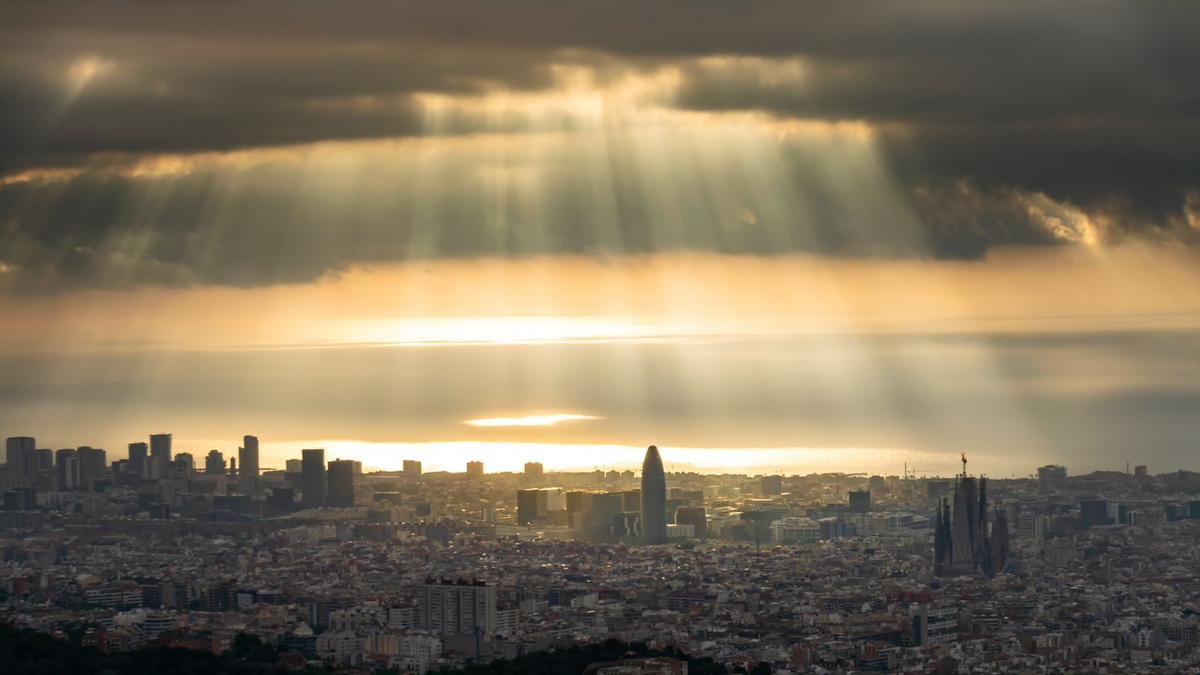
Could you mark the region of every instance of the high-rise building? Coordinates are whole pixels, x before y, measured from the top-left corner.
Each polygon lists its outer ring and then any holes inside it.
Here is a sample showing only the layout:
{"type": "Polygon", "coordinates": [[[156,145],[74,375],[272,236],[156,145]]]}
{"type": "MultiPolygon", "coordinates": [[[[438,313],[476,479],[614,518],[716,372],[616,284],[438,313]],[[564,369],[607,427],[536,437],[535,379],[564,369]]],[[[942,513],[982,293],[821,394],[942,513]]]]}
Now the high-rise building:
{"type": "Polygon", "coordinates": [[[518,524],[526,525],[532,523],[544,521],[556,511],[560,517],[567,510],[566,493],[561,487],[549,487],[545,488],[533,488],[521,489],[517,491],[517,503],[518,507],[517,520],[518,524]]]}
{"type": "Polygon", "coordinates": [[[695,537],[702,539],[707,538],[707,515],[705,507],[701,506],[683,506],[676,509],[675,522],[678,525],[689,525],[693,527],[695,537]]]}
{"type": "Polygon", "coordinates": [[[173,461],[177,462],[182,466],[186,467],[186,470],[189,475],[195,471],[195,457],[189,452],[182,452],[176,454],[173,461]]]}
{"type": "Polygon", "coordinates": [[[937,506],[939,509],[943,500],[949,495],[951,482],[947,480],[936,479],[926,480],[926,490],[928,503],[937,506]]]}
{"type": "Polygon", "coordinates": [[[69,491],[78,490],[80,486],[80,462],[77,450],[68,448],[55,451],[55,490],[60,491],[69,491]]]}
{"type": "Polygon", "coordinates": [[[776,475],[768,475],[760,477],[760,491],[763,496],[776,496],[782,494],[782,476],[776,475]]]}
{"type": "Polygon", "coordinates": [[[10,473],[20,470],[23,465],[27,452],[34,450],[36,447],[36,440],[32,437],[8,437],[6,440],[6,464],[10,473]]]}
{"type": "Polygon", "coordinates": [[[530,482],[539,482],[544,479],[544,467],[542,463],[538,462],[528,462],[524,464],[524,478],[530,482]]]}
{"type": "Polygon", "coordinates": [[[868,480],[868,491],[877,495],[883,495],[886,491],[886,481],[884,477],[880,475],[871,475],[868,480]]]}
{"type": "Polygon", "coordinates": [[[327,505],[333,507],[354,507],[355,494],[354,489],[354,462],[340,459],[328,462],[327,475],[327,505]]]}
{"type": "Polygon", "coordinates": [[[1044,539],[1049,528],[1050,520],[1048,516],[1031,511],[1024,511],[1019,514],[1017,521],[1017,533],[1019,538],[1024,539],[1037,540],[1044,539]]]}
{"type": "Polygon", "coordinates": [[[422,474],[422,462],[415,460],[403,460],[403,476],[414,479],[420,478],[422,474]]]}
{"type": "Polygon", "coordinates": [[[79,487],[86,491],[94,490],[94,482],[104,477],[107,466],[105,450],[86,446],[77,448],[77,453],[79,464],[79,487]]]}
{"type": "Polygon", "coordinates": [[[168,433],[154,434],[150,436],[149,478],[157,480],[165,478],[169,464],[172,458],[172,435],[168,433]]]}
{"type": "Polygon", "coordinates": [[[544,517],[548,512],[545,502],[545,495],[538,489],[522,489],[517,491],[517,523],[521,525],[528,525],[544,517]]]}
{"type": "Polygon", "coordinates": [[[238,453],[239,473],[239,489],[242,493],[251,495],[256,492],[259,473],[259,443],[257,437],[250,435],[246,435],[243,440],[243,444],[238,453]]]}
{"type": "Polygon", "coordinates": [[[472,477],[479,477],[484,475],[484,465],[482,461],[468,461],[466,465],[466,475],[472,477]]]}
{"type": "Polygon", "coordinates": [[[291,474],[298,474],[302,473],[302,460],[298,459],[287,459],[285,462],[285,472],[291,474]]]}
{"type": "Polygon", "coordinates": [[[626,490],[619,493],[622,499],[622,510],[629,513],[641,513],[642,498],[640,489],[626,490]]]}
{"type": "Polygon", "coordinates": [[[1145,465],[1138,465],[1134,467],[1134,472],[1135,478],[1148,478],[1148,467],[1145,465]]]}
{"type": "Polygon", "coordinates": [[[6,441],[6,459],[9,477],[13,480],[15,485],[30,486],[36,486],[39,469],[39,462],[36,447],[36,440],[32,437],[9,437],[6,441]]]}
{"type": "Polygon", "coordinates": [[[474,635],[489,639],[496,630],[496,586],[479,581],[465,580],[428,579],[418,590],[417,602],[418,608],[416,620],[417,626],[439,636],[474,635]]]}
{"type": "Polygon", "coordinates": [[[1112,524],[1112,520],[1108,514],[1108,504],[1107,500],[1094,499],[1080,501],[1080,525],[1083,530],[1095,526],[1112,524]]]}
{"type": "Polygon", "coordinates": [[[135,476],[142,479],[149,478],[150,474],[148,455],[148,444],[143,442],[128,443],[128,462],[129,472],[135,476]]]}
{"type": "Polygon", "coordinates": [[[326,505],[326,470],[324,456],[324,449],[302,449],[302,503],[304,508],[318,508],[326,505]]]}
{"type": "Polygon", "coordinates": [[[590,538],[596,541],[610,541],[616,534],[617,522],[622,519],[623,511],[622,497],[620,493],[604,492],[591,493],[590,505],[587,509],[588,534],[590,538]]]}
{"type": "Polygon", "coordinates": [[[52,471],[54,464],[53,450],[46,448],[40,448],[35,451],[37,459],[37,467],[39,472],[52,471]]]}
{"type": "Polygon", "coordinates": [[[37,442],[30,436],[12,436],[5,444],[5,449],[7,453],[8,475],[12,480],[12,484],[26,486],[34,489],[37,484],[37,475],[42,471],[41,461],[38,457],[37,442]]]}
{"type": "Polygon", "coordinates": [[[1065,467],[1057,465],[1047,465],[1037,469],[1038,481],[1038,486],[1042,491],[1055,493],[1063,491],[1066,486],[1067,470],[1065,467]]]}
{"type": "Polygon", "coordinates": [[[858,513],[866,513],[871,511],[871,490],[859,490],[848,492],[848,507],[851,512],[858,513]]]}
{"type": "Polygon", "coordinates": [[[666,489],[665,472],[657,447],[651,444],[646,453],[642,469],[641,496],[641,525],[644,542],[648,544],[663,544],[667,543],[666,522],[666,489]]]}
{"type": "Polygon", "coordinates": [[[212,475],[223,475],[226,471],[226,467],[223,455],[218,449],[212,449],[207,455],[205,463],[205,474],[212,475]]]}

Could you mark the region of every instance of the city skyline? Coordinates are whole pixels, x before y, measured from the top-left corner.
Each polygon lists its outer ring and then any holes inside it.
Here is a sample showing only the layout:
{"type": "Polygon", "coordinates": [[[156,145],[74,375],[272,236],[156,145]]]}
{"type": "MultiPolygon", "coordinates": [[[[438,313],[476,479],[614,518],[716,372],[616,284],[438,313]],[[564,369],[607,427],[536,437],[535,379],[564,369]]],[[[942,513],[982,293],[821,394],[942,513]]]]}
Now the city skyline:
{"type": "Polygon", "coordinates": [[[828,675],[832,673],[1200,673],[1200,0],[700,0],[33,0],[0,2],[0,551],[0,673],[318,675],[828,675]]]}
{"type": "MultiPolygon", "coordinates": [[[[488,452],[494,449],[487,443],[469,442],[386,444],[389,459],[378,463],[379,454],[361,450],[363,442],[342,440],[265,442],[265,454],[258,454],[258,436],[244,435],[241,443],[255,446],[254,457],[270,457],[269,464],[239,465],[246,447],[235,447],[233,451],[185,439],[180,442],[173,433],[155,433],[148,437],[164,439],[166,452],[194,458],[195,470],[204,472],[207,461],[219,460],[222,467],[250,466],[253,472],[284,471],[290,461],[298,461],[307,451],[326,453],[330,460],[352,461],[368,472],[401,472],[415,464],[423,472],[461,473],[471,475],[527,473],[533,465],[549,473],[575,473],[599,470],[644,470],[648,456],[644,446],[577,446],[546,444],[494,444],[510,452],[499,460],[488,452]],[[628,455],[628,459],[615,463],[558,461],[545,459],[547,451],[579,449],[628,455]],[[540,452],[521,455],[531,447],[540,452]]],[[[863,456],[857,460],[859,471],[844,468],[846,448],[815,449],[811,448],[771,449],[775,456],[735,466],[689,462],[689,453],[706,452],[717,462],[729,452],[750,453],[755,449],[702,449],[671,446],[669,458],[658,462],[670,473],[794,476],[834,474],[863,475],[870,473],[916,478],[951,478],[961,475],[959,464],[967,453],[959,452],[951,466],[947,457],[939,457],[941,469],[930,469],[929,457],[898,450],[895,457],[901,464],[893,466],[890,457],[882,460],[876,449],[861,449],[863,456]],[[803,460],[805,453],[821,452],[822,457],[789,465],[784,462],[803,460]],[[925,466],[919,466],[915,459],[920,457],[925,466]]],[[[98,446],[38,442],[36,436],[9,436],[14,440],[42,446],[53,453],[63,444],[69,451],[94,449],[106,454],[107,461],[146,462],[152,445],[142,441],[127,442],[110,450],[98,446]]],[[[973,455],[975,475],[999,478],[1041,478],[1045,471],[1063,467],[1057,464],[1032,467],[1021,463],[1019,472],[999,473],[973,455]]],[[[1144,457],[1126,459],[1122,465],[1103,466],[1073,465],[1075,473],[1109,472],[1130,474],[1135,467],[1144,472],[1151,470],[1144,457]]],[[[1185,466],[1155,466],[1154,471],[1161,473],[1195,470],[1185,466]]],[[[24,472],[19,459],[14,471],[24,472]]]]}

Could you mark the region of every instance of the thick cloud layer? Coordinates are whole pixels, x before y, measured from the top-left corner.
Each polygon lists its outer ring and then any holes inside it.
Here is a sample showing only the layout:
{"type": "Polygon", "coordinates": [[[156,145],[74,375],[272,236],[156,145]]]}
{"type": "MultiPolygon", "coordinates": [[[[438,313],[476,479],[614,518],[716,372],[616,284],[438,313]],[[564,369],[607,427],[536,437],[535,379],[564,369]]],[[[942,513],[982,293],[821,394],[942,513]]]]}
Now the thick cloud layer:
{"type": "Polygon", "coordinates": [[[683,249],[762,254],[793,252],[977,258],[996,245],[1103,241],[1133,236],[1194,243],[1200,227],[1200,6],[1190,2],[840,3],[700,3],[450,2],[426,3],[8,3],[0,13],[0,287],[25,290],[146,283],[254,284],[308,280],[349,265],[443,256],[635,253],[683,249]],[[631,79],[657,90],[638,93],[638,106],[677,114],[653,133],[616,115],[591,123],[572,98],[574,72],[605,99],[631,79]],[[461,144],[500,134],[509,140],[488,150],[463,150],[461,144]],[[521,102],[557,97],[562,105],[543,115],[521,102]],[[747,112],[759,120],[752,134],[736,126],[747,112]],[[297,146],[305,148],[256,158],[259,150],[297,146]],[[793,134],[790,123],[819,127],[817,133],[793,134]],[[204,153],[248,152],[245,162],[204,153]],[[307,145],[351,141],[351,150],[307,145]],[[705,123],[684,129],[690,111],[705,123]]]}

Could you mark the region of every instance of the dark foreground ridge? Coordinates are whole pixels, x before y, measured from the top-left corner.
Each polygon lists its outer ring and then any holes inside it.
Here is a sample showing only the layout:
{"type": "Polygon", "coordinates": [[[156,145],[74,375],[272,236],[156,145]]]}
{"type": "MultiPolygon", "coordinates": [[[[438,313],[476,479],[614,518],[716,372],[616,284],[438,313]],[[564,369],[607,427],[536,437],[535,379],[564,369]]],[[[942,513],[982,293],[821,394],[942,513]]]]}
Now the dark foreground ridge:
{"type": "MultiPolygon", "coordinates": [[[[354,670],[322,668],[287,667],[284,662],[286,656],[253,636],[239,634],[230,650],[219,656],[205,651],[174,647],[158,647],[107,653],[29,629],[19,629],[0,623],[0,671],[8,675],[49,675],[63,673],[79,675],[146,675],[150,673],[264,675],[345,672],[372,672],[378,675],[400,674],[398,670],[354,670]]],[[[709,658],[693,658],[675,649],[656,650],[640,644],[610,640],[601,643],[533,653],[515,658],[443,672],[449,675],[487,675],[582,674],[590,671],[589,666],[627,659],[664,657],[687,662],[689,675],[723,675],[748,672],[741,668],[731,670],[709,658]]],[[[753,675],[765,675],[771,671],[765,663],[749,672],[753,675]]]]}
{"type": "Polygon", "coordinates": [[[280,661],[280,655],[274,648],[262,644],[255,636],[239,635],[230,650],[219,656],[210,652],[174,647],[158,647],[108,653],[28,629],[19,629],[0,623],[0,672],[10,675],[50,675],[59,673],[121,675],[148,675],[154,673],[193,674],[224,673],[240,675],[261,675],[289,673],[313,673],[326,671],[286,668],[280,661]]]}
{"type": "MultiPolygon", "coordinates": [[[[589,671],[589,666],[626,659],[635,659],[655,657],[668,657],[687,662],[688,675],[722,675],[748,672],[740,668],[730,669],[710,658],[693,658],[683,652],[670,648],[659,650],[651,649],[643,644],[621,642],[617,640],[607,640],[605,642],[550,651],[535,652],[509,660],[496,661],[489,664],[473,665],[459,670],[447,671],[456,675],[530,675],[551,673],[582,674],[589,671]]],[[[761,664],[749,673],[756,675],[765,675],[772,672],[767,664],[761,664]]]]}

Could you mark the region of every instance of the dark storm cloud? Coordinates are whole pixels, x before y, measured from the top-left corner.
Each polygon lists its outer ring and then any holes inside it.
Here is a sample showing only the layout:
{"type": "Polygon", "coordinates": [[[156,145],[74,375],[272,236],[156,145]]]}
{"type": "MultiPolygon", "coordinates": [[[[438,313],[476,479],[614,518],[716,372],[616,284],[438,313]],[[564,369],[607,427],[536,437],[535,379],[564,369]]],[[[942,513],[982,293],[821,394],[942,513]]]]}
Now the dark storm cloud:
{"type": "MultiPolygon", "coordinates": [[[[45,168],[84,167],[90,174],[58,184],[0,184],[0,262],[20,272],[4,284],[25,288],[150,282],[251,284],[308,279],[357,262],[440,255],[636,252],[684,248],[743,253],[814,252],[977,258],[995,245],[1063,242],[1034,200],[1044,197],[1104,224],[1107,233],[1195,240],[1200,215],[1200,21],[1200,5],[1191,2],[1077,1],[988,3],[930,2],[831,3],[783,2],[493,2],[449,0],[435,3],[117,2],[5,3],[0,15],[0,175],[45,168]],[[596,74],[678,68],[682,78],[673,106],[706,111],[762,111],[783,119],[864,122],[874,129],[886,168],[917,226],[893,227],[886,210],[855,210],[812,187],[823,180],[811,157],[783,151],[783,171],[807,205],[802,218],[756,213],[757,229],[715,220],[673,229],[658,223],[632,162],[615,157],[615,205],[608,235],[590,227],[583,178],[557,177],[543,237],[497,233],[493,210],[478,190],[445,196],[435,235],[415,233],[413,194],[385,185],[333,213],[337,229],[290,204],[298,188],[277,176],[229,196],[212,173],[172,179],[90,175],[96,163],[129,162],[159,154],[250,149],[316,142],[466,133],[482,129],[478,120],[460,119],[431,130],[413,96],[553,88],[553,64],[592,65],[596,74]],[[210,207],[214,194],[234,203],[220,213],[210,207]],[[281,261],[278,241],[286,241],[290,259],[281,261]],[[90,73],[102,86],[80,85],[90,73]]],[[[491,121],[487,131],[521,128],[491,121]]]]}

